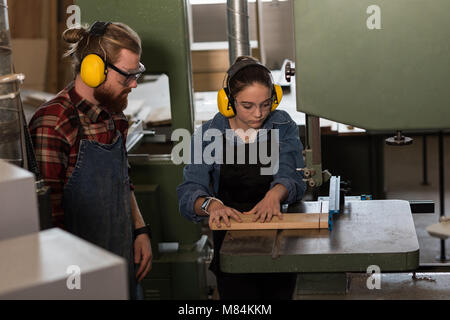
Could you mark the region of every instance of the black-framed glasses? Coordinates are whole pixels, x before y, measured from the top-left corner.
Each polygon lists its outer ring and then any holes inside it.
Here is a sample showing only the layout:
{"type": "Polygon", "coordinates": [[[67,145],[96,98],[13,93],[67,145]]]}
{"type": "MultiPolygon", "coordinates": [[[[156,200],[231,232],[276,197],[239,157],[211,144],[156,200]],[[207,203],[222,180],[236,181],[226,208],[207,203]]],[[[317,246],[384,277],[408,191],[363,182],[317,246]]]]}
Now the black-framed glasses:
{"type": "Polygon", "coordinates": [[[114,65],[108,62],[108,66],[112,68],[112,69],[120,74],[125,77],[125,81],[122,83],[124,86],[128,86],[133,80],[138,80],[142,74],[146,71],[145,66],[141,63],[139,63],[139,66],[137,70],[134,70],[130,72],[127,72],[120,69],[114,65]]]}

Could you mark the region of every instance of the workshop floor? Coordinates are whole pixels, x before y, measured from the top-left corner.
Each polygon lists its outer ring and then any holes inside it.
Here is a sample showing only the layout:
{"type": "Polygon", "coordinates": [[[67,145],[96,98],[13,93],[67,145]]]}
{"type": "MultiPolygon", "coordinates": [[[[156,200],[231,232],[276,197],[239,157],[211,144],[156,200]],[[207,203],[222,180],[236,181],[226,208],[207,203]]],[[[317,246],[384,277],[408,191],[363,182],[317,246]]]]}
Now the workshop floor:
{"type": "MultiPolygon", "coordinates": [[[[440,264],[437,258],[440,254],[440,239],[432,237],[426,231],[426,226],[439,222],[439,209],[438,140],[437,136],[427,136],[428,176],[428,185],[422,185],[423,178],[422,161],[422,150],[423,142],[422,137],[415,137],[412,145],[400,147],[385,146],[385,186],[387,199],[422,200],[433,200],[435,204],[435,214],[417,214],[413,215],[420,248],[420,265],[440,264]]],[[[368,274],[349,274],[349,289],[346,295],[296,295],[296,299],[426,299],[450,299],[450,272],[446,273],[417,273],[415,280],[412,273],[401,273],[381,274],[381,290],[369,290],[366,283],[368,278],[368,274]]],[[[450,215],[450,161],[450,137],[444,137],[444,161],[446,190],[445,203],[445,215],[450,215]]],[[[446,255],[450,256],[450,240],[446,240],[446,255]]],[[[448,269],[450,271],[450,263],[447,263],[448,269]]]]}
{"type": "Polygon", "coordinates": [[[348,274],[349,284],[349,289],[346,294],[318,295],[296,295],[295,300],[308,300],[312,299],[317,300],[327,299],[350,300],[437,300],[450,300],[450,273],[416,273],[414,280],[412,273],[394,273],[390,274],[382,274],[381,276],[379,289],[368,289],[367,284],[368,274],[348,274]]]}
{"type": "MultiPolygon", "coordinates": [[[[421,264],[437,263],[436,257],[440,254],[440,239],[430,236],[426,230],[427,226],[438,222],[440,213],[439,190],[438,153],[438,140],[437,136],[427,136],[428,185],[423,185],[422,152],[423,139],[420,137],[414,137],[414,141],[412,145],[401,147],[385,146],[385,184],[387,199],[422,200],[432,200],[435,204],[435,214],[414,214],[413,216],[419,241],[420,249],[420,260],[421,264]]],[[[450,165],[450,136],[444,137],[444,160],[445,202],[445,215],[450,215],[450,165]]],[[[446,240],[447,255],[450,255],[450,241],[446,240]]]]}

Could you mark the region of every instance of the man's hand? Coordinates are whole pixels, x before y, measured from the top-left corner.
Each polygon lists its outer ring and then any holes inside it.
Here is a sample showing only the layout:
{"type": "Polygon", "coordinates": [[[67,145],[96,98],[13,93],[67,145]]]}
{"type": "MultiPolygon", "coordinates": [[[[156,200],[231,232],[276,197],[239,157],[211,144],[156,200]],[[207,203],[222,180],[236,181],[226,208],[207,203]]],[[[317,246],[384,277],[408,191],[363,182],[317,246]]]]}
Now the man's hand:
{"type": "Polygon", "coordinates": [[[137,278],[139,283],[144,278],[151,269],[152,263],[152,250],[150,240],[148,234],[141,234],[136,237],[134,243],[134,259],[135,264],[139,264],[139,268],[136,274],[136,278],[137,278]]]}
{"type": "Polygon", "coordinates": [[[210,204],[208,209],[209,215],[209,220],[210,224],[216,223],[217,227],[220,228],[221,226],[220,220],[222,219],[226,226],[229,227],[230,225],[230,218],[238,222],[242,222],[242,220],[239,216],[240,212],[237,210],[226,206],[217,201],[213,200],[210,204]]]}

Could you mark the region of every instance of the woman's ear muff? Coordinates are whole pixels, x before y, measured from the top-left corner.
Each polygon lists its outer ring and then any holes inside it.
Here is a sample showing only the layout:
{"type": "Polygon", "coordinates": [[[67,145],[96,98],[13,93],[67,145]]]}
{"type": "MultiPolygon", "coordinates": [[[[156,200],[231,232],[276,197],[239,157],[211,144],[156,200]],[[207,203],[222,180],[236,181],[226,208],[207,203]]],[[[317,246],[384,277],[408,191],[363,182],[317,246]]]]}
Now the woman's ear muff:
{"type": "Polygon", "coordinates": [[[223,115],[228,118],[235,116],[235,109],[233,103],[234,103],[233,98],[229,97],[228,91],[227,88],[222,88],[224,89],[219,90],[217,97],[217,103],[219,112],[223,115]]]}
{"type": "Polygon", "coordinates": [[[283,93],[281,86],[274,84],[274,94],[273,101],[271,109],[271,111],[273,111],[277,108],[280,103],[282,99],[283,93]]]}
{"type": "Polygon", "coordinates": [[[90,87],[95,88],[102,84],[106,79],[107,70],[105,62],[99,55],[95,54],[88,54],[82,61],[80,71],[80,75],[83,82],[90,87]]]}
{"type": "MultiPolygon", "coordinates": [[[[219,112],[223,115],[228,118],[235,116],[235,109],[233,104],[234,102],[232,98],[229,98],[229,94],[227,94],[227,88],[222,88],[224,89],[219,90],[217,97],[217,103],[219,112]]],[[[278,107],[281,102],[283,94],[282,88],[278,85],[274,85],[273,100],[271,111],[274,111],[278,107]]]]}

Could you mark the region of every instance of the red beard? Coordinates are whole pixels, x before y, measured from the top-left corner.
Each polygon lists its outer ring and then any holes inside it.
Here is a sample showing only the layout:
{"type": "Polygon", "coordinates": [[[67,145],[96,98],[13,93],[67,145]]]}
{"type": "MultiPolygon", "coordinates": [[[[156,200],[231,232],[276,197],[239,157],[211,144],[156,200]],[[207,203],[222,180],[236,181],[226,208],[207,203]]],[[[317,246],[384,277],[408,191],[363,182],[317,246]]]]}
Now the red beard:
{"type": "Polygon", "coordinates": [[[99,103],[99,105],[111,113],[119,113],[126,109],[128,101],[128,95],[131,91],[131,89],[127,88],[123,90],[117,95],[115,96],[112,91],[107,89],[102,85],[94,90],[94,97],[99,103]]]}

